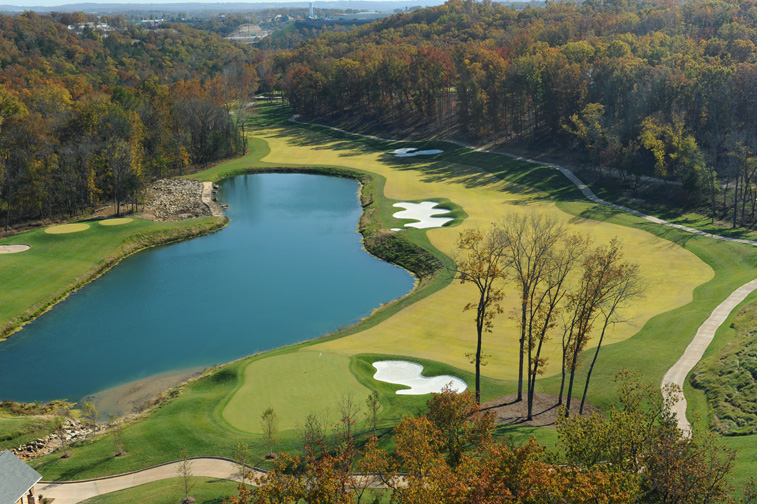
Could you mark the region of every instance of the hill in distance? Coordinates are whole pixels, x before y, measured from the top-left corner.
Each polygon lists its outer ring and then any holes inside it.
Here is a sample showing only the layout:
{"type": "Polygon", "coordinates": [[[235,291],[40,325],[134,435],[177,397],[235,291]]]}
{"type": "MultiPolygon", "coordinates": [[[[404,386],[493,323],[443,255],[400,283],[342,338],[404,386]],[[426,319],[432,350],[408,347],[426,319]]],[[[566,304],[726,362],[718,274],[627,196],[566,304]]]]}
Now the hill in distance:
{"type": "MultiPolygon", "coordinates": [[[[112,14],[135,11],[187,12],[198,11],[212,11],[227,12],[272,9],[300,8],[309,6],[309,2],[301,2],[211,3],[197,2],[195,3],[80,3],[50,6],[34,6],[0,5],[0,12],[21,12],[30,10],[37,12],[82,12],[102,14],[112,14]]],[[[444,4],[443,0],[356,0],[352,1],[341,1],[315,2],[318,8],[333,9],[355,9],[382,12],[391,12],[395,10],[418,6],[422,7],[439,5],[444,4]]]]}

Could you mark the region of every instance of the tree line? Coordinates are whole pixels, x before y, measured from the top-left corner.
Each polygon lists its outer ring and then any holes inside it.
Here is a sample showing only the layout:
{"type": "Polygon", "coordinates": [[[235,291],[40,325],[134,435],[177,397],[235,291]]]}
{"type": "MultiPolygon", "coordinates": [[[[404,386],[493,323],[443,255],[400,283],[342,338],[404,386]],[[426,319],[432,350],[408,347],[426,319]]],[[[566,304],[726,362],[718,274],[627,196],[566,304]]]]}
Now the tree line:
{"type": "MultiPolygon", "coordinates": [[[[333,444],[321,434],[306,436],[302,455],[280,454],[272,471],[262,475],[249,473],[246,478],[258,485],[255,489],[242,482],[237,495],[226,499],[228,504],[351,503],[443,504],[556,503],[731,503],[730,473],[736,453],[719,445],[712,433],[683,436],[658,386],[642,383],[637,376],[624,371],[617,376],[619,404],[606,415],[563,417],[558,421],[559,440],[554,450],[548,450],[531,439],[520,447],[495,436],[494,413],[480,410],[471,391],[458,394],[448,389],[431,396],[426,414],[405,418],[394,428],[394,446],[391,451],[379,447],[379,438],[372,434],[360,443],[354,434],[354,416],[343,415],[333,444]]],[[[754,488],[746,488],[744,502],[755,502],[754,488]]]]}
{"type": "Polygon", "coordinates": [[[458,238],[455,277],[462,282],[477,286],[477,298],[463,307],[464,311],[475,310],[476,350],[471,356],[475,369],[475,398],[480,402],[480,382],[484,334],[493,332],[494,318],[503,311],[501,304],[506,286],[512,283],[519,297],[519,308],[513,316],[518,326],[518,374],[517,401],[523,401],[524,371],[526,376],[527,420],[532,419],[536,379],[544,371],[548,360],[541,354],[545,344],[557,334],[561,342],[561,384],[557,405],[562,405],[565,397],[566,412],[570,413],[576,374],[583,352],[594,335],[598,333],[597,345],[586,376],[579,411],[583,412],[592,372],[609,326],[620,321],[620,313],[629,301],[643,294],[644,286],[637,265],[624,260],[621,244],[615,239],[606,244],[593,247],[590,239],[579,233],[571,233],[554,218],[533,213],[523,216],[510,216],[484,230],[474,228],[463,231],[458,238]]]}
{"type": "Polygon", "coordinates": [[[61,21],[76,22],[77,16],[44,16],[29,12],[16,16],[0,16],[0,218],[6,231],[15,224],[26,220],[81,216],[105,201],[114,201],[120,213],[122,202],[136,202],[143,184],[153,179],[183,173],[191,166],[206,166],[212,162],[242,153],[245,147],[243,133],[239,128],[242,109],[254,96],[258,80],[255,64],[261,59],[255,50],[234,45],[219,37],[179,25],[167,25],[155,31],[124,23],[120,18],[109,19],[111,31],[91,29],[70,30],[61,21]]]}
{"type": "Polygon", "coordinates": [[[757,91],[757,8],[750,2],[731,0],[696,0],[681,3],[625,0],[550,2],[543,8],[516,8],[487,1],[451,0],[443,5],[394,16],[347,33],[330,33],[273,56],[282,89],[296,112],[304,117],[375,125],[387,129],[411,127],[433,132],[454,129],[474,142],[515,142],[543,146],[559,145],[583,153],[590,167],[617,167],[629,191],[634,194],[645,174],[665,180],[666,198],[679,204],[698,205],[714,219],[728,219],[734,227],[754,225],[757,202],[757,131],[754,121],[757,91]]]}

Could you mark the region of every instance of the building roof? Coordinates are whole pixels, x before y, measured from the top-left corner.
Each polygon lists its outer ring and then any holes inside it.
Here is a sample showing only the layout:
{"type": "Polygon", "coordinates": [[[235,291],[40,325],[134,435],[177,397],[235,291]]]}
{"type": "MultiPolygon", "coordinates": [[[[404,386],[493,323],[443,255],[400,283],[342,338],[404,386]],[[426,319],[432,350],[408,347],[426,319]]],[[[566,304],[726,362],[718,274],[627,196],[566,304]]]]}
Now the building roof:
{"type": "Polygon", "coordinates": [[[0,504],[14,504],[34,486],[41,479],[41,475],[36,471],[23,462],[9,451],[0,452],[0,504]]]}

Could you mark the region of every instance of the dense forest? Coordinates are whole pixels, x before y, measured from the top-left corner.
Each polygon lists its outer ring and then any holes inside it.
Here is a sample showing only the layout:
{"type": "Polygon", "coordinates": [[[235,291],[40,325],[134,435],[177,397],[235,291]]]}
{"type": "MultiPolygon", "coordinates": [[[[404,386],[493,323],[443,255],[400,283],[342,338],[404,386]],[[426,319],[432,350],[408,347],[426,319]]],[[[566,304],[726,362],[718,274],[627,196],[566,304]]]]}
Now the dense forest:
{"type": "Polygon", "coordinates": [[[105,201],[134,202],[141,186],[151,179],[181,173],[191,165],[204,166],[216,160],[239,154],[244,150],[243,134],[233,117],[233,106],[248,104],[257,88],[258,50],[234,44],[214,34],[179,25],[168,24],[152,30],[128,23],[119,17],[100,19],[101,28],[86,24],[83,14],[39,15],[29,11],[19,16],[0,16],[0,218],[5,229],[21,221],[78,216],[105,201]]]}
{"type": "Polygon", "coordinates": [[[734,226],[754,226],[757,189],[757,123],[753,120],[757,112],[757,5],[750,0],[626,1],[549,2],[546,7],[517,9],[493,3],[451,0],[444,5],[392,17],[347,33],[330,33],[275,56],[275,67],[282,77],[281,85],[295,112],[307,118],[373,124],[386,129],[416,125],[449,129],[451,123],[456,133],[478,143],[496,142],[536,146],[561,146],[581,151],[590,167],[608,166],[621,170],[631,191],[644,174],[664,179],[666,197],[678,204],[698,204],[713,218],[726,219],[734,226]]]}

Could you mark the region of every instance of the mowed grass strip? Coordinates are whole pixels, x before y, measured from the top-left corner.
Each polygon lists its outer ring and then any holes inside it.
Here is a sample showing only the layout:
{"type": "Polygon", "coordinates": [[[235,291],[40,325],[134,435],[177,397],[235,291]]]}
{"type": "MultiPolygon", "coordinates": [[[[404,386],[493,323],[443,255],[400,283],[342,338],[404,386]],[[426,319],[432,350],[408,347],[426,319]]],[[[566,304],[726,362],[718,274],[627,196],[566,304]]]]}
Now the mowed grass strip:
{"type": "Polygon", "coordinates": [[[243,368],[241,386],[223,410],[223,416],[231,425],[240,430],[258,434],[262,433],[260,420],[262,414],[268,407],[273,408],[279,419],[279,430],[299,429],[304,426],[308,415],[314,415],[325,425],[331,425],[339,420],[338,403],[348,396],[357,404],[362,405],[372,391],[360,383],[350,371],[350,359],[346,356],[314,351],[297,351],[251,362],[243,368]]]}
{"type": "Polygon", "coordinates": [[[127,226],[92,226],[82,232],[59,234],[49,234],[45,228],[25,232],[0,240],[0,244],[23,243],[30,245],[31,249],[19,254],[0,254],[0,337],[63,297],[70,291],[85,283],[125,255],[145,247],[203,234],[222,225],[217,218],[204,218],[171,223],[160,223],[137,218],[127,226]]]}
{"type": "MultiPolygon", "coordinates": [[[[183,478],[178,477],[149,483],[87,499],[80,504],[130,504],[139,503],[162,504],[178,504],[185,496],[183,478]]],[[[195,504],[221,504],[228,496],[237,495],[239,483],[227,480],[199,477],[191,477],[189,481],[192,486],[190,496],[195,498],[195,504]]]]}

